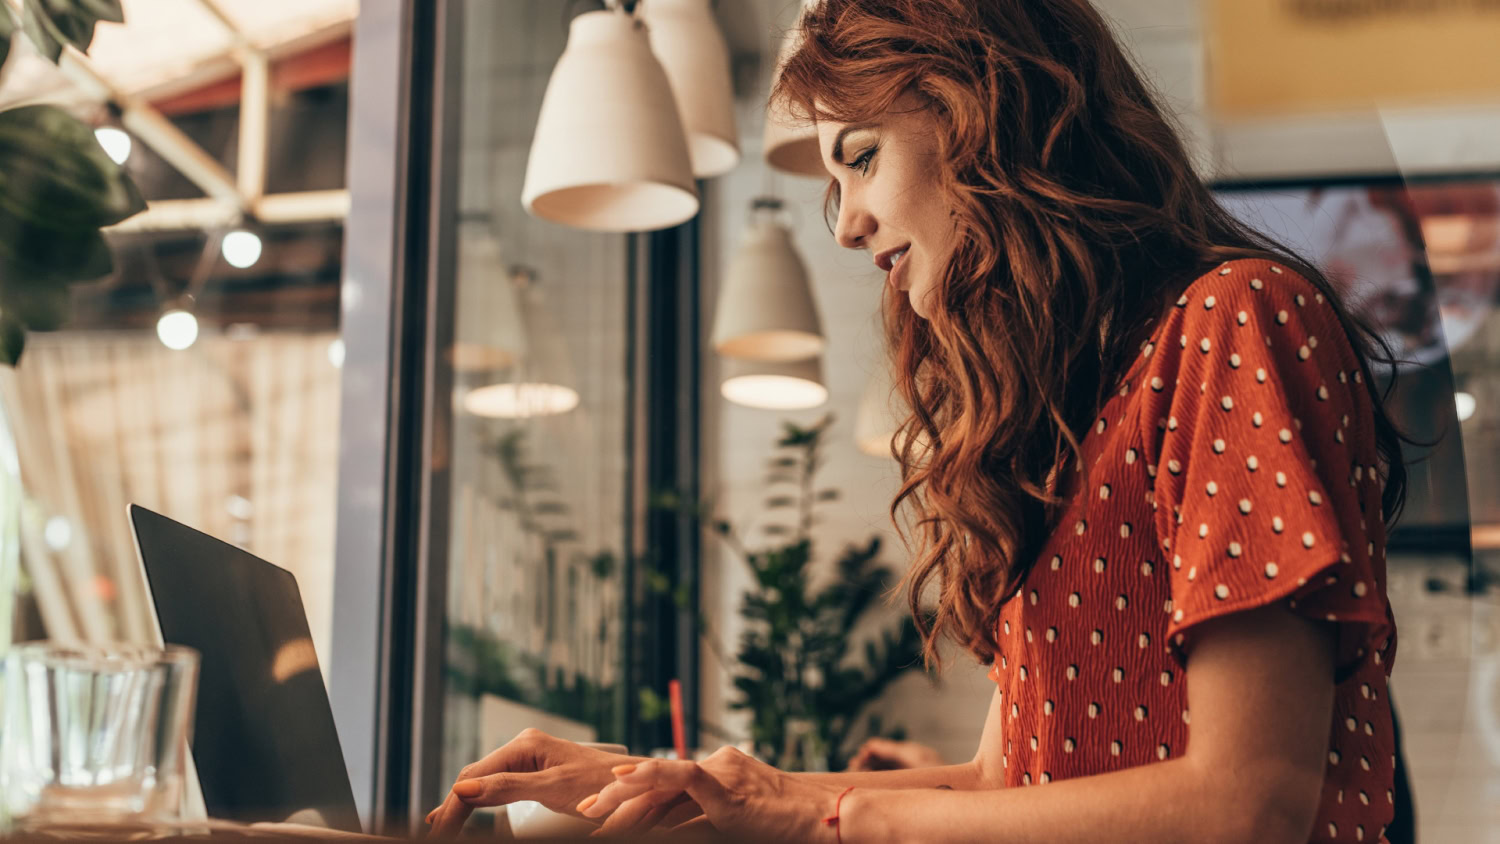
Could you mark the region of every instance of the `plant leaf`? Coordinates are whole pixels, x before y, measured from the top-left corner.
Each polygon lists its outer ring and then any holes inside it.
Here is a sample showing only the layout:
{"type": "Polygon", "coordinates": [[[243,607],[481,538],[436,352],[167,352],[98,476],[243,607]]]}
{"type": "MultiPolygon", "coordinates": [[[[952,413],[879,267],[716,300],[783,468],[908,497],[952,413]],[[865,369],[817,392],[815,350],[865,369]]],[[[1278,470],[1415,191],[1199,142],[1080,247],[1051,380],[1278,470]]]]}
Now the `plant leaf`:
{"type": "MultiPolygon", "coordinates": [[[[0,278],[3,282],[3,290],[57,286],[100,278],[113,271],[113,259],[108,243],[100,231],[90,228],[61,231],[39,229],[10,220],[0,212],[0,278]]],[[[34,290],[22,292],[21,296],[36,295],[34,290]]]]}
{"type": "Polygon", "coordinates": [[[13,279],[0,288],[0,310],[7,320],[13,319],[30,330],[49,331],[58,329],[65,323],[70,309],[71,298],[68,287],[64,285],[32,285],[18,283],[13,279]]]}
{"type": "Polygon", "coordinates": [[[29,225],[61,230],[110,226],[144,210],[147,204],[132,180],[102,149],[91,128],[56,106],[38,105],[0,111],[0,211],[29,225]]]}
{"type": "Polygon", "coordinates": [[[8,4],[0,2],[0,67],[2,67],[7,59],[15,29],[15,21],[8,4]]]}
{"type": "Polygon", "coordinates": [[[22,26],[25,33],[40,53],[54,63],[59,62],[66,38],[51,18],[40,6],[38,0],[24,0],[22,26]]]}
{"type": "Polygon", "coordinates": [[[0,313],[0,363],[11,366],[15,366],[19,360],[25,344],[25,334],[23,326],[16,320],[5,314],[0,313]]]}
{"type": "Polygon", "coordinates": [[[74,0],[24,0],[22,27],[39,51],[54,63],[59,62],[64,45],[71,44],[81,51],[86,52],[93,38],[96,23],[101,19],[123,22],[123,11],[116,0],[77,0],[82,8],[74,6],[74,0]]]}
{"type": "Polygon", "coordinates": [[[93,15],[97,20],[118,23],[124,23],[124,15],[121,0],[71,0],[86,12],[93,15]]]}

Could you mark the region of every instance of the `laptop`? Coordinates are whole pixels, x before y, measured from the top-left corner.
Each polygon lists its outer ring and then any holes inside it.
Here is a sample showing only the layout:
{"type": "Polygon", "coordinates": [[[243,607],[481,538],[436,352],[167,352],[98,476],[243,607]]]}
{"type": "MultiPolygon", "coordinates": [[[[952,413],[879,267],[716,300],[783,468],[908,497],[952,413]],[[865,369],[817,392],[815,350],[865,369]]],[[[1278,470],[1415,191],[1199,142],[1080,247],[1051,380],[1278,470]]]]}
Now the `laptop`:
{"type": "Polygon", "coordinates": [[[318,665],[297,584],[292,574],[247,552],[139,506],[129,506],[130,522],[163,642],[195,648],[202,656],[191,755],[207,816],[243,822],[308,822],[359,833],[360,823],[323,679],[318,665]]]}

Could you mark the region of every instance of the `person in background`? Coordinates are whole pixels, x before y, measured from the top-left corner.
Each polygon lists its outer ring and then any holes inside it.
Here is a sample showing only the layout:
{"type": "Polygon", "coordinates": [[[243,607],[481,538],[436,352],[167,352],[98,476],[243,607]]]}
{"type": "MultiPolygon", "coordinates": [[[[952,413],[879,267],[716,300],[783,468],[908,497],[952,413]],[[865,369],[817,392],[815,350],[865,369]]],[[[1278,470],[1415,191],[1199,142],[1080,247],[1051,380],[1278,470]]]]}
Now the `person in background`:
{"type": "Polygon", "coordinates": [[[846,770],[853,772],[909,769],[941,766],[945,763],[936,750],[918,742],[872,737],[864,742],[849,762],[846,770]]]}
{"type": "Polygon", "coordinates": [[[869,256],[886,276],[881,292],[894,384],[911,411],[896,439],[903,481],[892,507],[914,553],[906,591],[933,663],[945,638],[987,667],[995,688],[975,757],[958,765],[808,775],[781,771],[730,748],[700,762],[611,757],[530,731],[464,770],[430,820],[438,834],[455,832],[473,807],[530,799],[598,821],[605,835],[685,822],[756,840],[828,841],[1187,842],[1381,841],[1394,813],[1396,745],[1387,685],[1396,652],[1396,625],[1386,594],[1385,531],[1398,515],[1406,488],[1400,436],[1385,414],[1373,367],[1390,356],[1316,267],[1233,218],[1196,175],[1176,130],[1098,12],[1084,0],[822,0],[803,14],[800,44],[785,62],[772,96],[814,121],[827,170],[834,239],[869,256]],[[917,598],[929,595],[937,615],[929,622],[917,598]]]}

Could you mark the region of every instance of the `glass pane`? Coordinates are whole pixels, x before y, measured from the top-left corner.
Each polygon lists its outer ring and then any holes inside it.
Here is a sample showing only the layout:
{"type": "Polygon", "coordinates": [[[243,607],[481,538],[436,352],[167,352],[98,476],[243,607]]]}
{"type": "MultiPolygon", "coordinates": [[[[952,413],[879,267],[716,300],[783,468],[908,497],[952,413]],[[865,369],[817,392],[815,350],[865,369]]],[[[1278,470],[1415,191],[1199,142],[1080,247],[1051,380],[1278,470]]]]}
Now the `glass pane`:
{"type": "MultiPolygon", "coordinates": [[[[0,405],[16,442],[24,491],[21,525],[23,576],[19,618],[23,636],[147,643],[155,638],[125,508],[136,503],[239,546],[294,573],[326,678],[330,643],[342,348],[338,331],[343,224],[336,203],[295,223],[259,224],[240,219],[231,205],[216,206],[146,141],[117,131],[131,141],[123,165],[154,208],[108,233],[115,271],[100,282],[72,287],[72,317],[61,331],[32,334],[16,369],[0,368],[0,405]]],[[[317,76],[277,77],[267,139],[267,196],[342,191],[348,93],[346,60],[321,61],[317,76]]],[[[239,90],[200,84],[157,104],[188,139],[232,173],[239,129],[239,90]]],[[[347,55],[347,39],[318,47],[324,55],[347,55]]],[[[137,24],[150,30],[160,23],[138,5],[137,24]]],[[[293,50],[285,60],[300,62],[304,52],[293,50]]]]}
{"type": "MultiPolygon", "coordinates": [[[[1224,198],[1232,210],[1320,262],[1336,283],[1350,285],[1349,300],[1378,326],[1405,364],[1390,408],[1395,419],[1419,444],[1406,446],[1409,500],[1388,545],[1388,592],[1397,621],[1399,643],[1389,691],[1402,735],[1403,759],[1420,840],[1476,841],[1499,820],[1493,795],[1500,784],[1500,660],[1500,498],[1495,487],[1497,390],[1500,356],[1494,326],[1500,289],[1500,181],[1454,177],[1407,185],[1395,180],[1228,192],[1224,198]]],[[[1398,777],[1396,805],[1405,804],[1398,777]]],[[[1408,840],[1393,830],[1392,840],[1408,840]]]]}
{"type": "Polygon", "coordinates": [[[619,677],[627,454],[626,445],[627,250],[625,236],[579,232],[529,217],[519,202],[535,119],[549,74],[564,45],[567,22],[563,3],[532,1],[463,3],[464,27],[454,343],[447,357],[454,375],[450,509],[444,779],[531,725],[576,740],[619,741],[619,677]]]}

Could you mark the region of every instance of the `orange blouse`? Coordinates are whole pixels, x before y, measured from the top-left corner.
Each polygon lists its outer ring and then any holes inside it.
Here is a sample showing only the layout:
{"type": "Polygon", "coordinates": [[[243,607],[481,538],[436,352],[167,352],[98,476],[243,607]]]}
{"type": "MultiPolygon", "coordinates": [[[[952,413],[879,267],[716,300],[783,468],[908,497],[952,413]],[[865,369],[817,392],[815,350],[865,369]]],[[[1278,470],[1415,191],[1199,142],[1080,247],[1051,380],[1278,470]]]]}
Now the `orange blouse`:
{"type": "Polygon", "coordinates": [[[1008,786],[1028,785],[1112,771],[1183,755],[1190,739],[1184,642],[1204,619],[1283,601],[1300,615],[1339,624],[1335,704],[1321,804],[1312,841],[1380,841],[1393,812],[1394,740],[1386,687],[1396,646],[1394,620],[1386,595],[1385,540],[1372,408],[1354,352],[1332,308],[1318,289],[1285,267],[1263,260],[1236,260],[1193,282],[1153,335],[1083,442],[1083,462],[1064,484],[1071,503],[1022,587],[1001,609],[994,668],[1003,714],[1003,758],[1008,786]]]}

